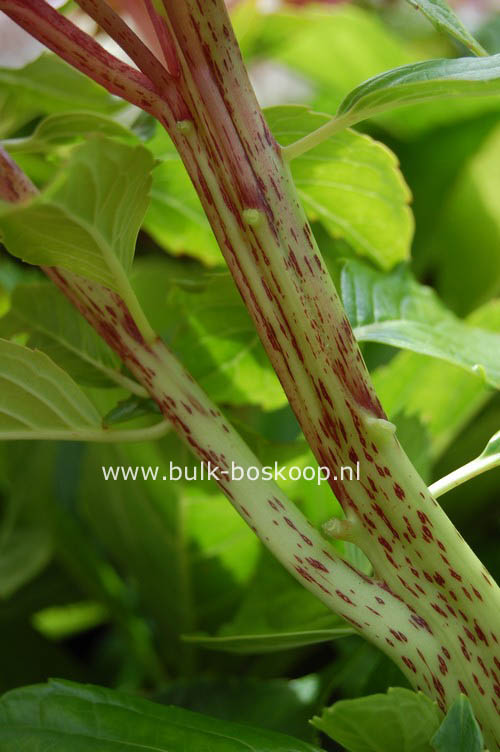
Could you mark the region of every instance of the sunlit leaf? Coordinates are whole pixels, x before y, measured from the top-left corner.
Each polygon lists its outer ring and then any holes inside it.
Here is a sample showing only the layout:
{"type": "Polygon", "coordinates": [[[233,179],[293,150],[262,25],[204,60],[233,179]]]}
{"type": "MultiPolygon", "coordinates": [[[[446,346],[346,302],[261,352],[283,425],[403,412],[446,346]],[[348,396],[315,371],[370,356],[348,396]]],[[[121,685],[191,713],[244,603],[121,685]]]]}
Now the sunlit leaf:
{"type": "Polygon", "coordinates": [[[380,74],[358,86],[344,98],[337,111],[337,116],[348,116],[351,122],[357,122],[396,107],[454,96],[471,96],[494,95],[500,93],[500,54],[491,57],[479,58],[441,59],[409,64],[380,74]]]}
{"type": "MultiPolygon", "coordinates": [[[[385,270],[408,257],[413,230],[413,220],[409,207],[410,193],[398,168],[397,158],[386,147],[364,135],[348,130],[335,135],[293,161],[291,165],[294,180],[307,213],[312,220],[318,219],[333,236],[344,238],[359,254],[369,257],[385,270]]],[[[329,117],[298,106],[267,108],[266,117],[275,137],[284,146],[303,137],[328,122],[329,117]]]]}
{"type": "Polygon", "coordinates": [[[38,124],[30,135],[21,138],[11,139],[4,143],[4,147],[12,154],[32,152],[36,153],[42,152],[74,142],[83,140],[91,135],[98,134],[130,140],[134,138],[130,131],[109,117],[98,113],[86,112],[68,112],[49,115],[38,124]]]}
{"type": "Polygon", "coordinates": [[[68,165],[54,186],[31,203],[4,212],[0,217],[0,229],[3,234],[3,241],[10,253],[31,264],[61,267],[90,278],[110,288],[119,290],[131,267],[138,233],[148,204],[152,170],[154,163],[151,153],[142,147],[131,147],[105,138],[96,138],[72,152],[68,165]]]}
{"type": "Polygon", "coordinates": [[[154,170],[150,204],[145,218],[144,227],[159,245],[173,255],[189,255],[197,259],[207,266],[221,266],[225,263],[199,199],[179,155],[165,131],[157,127],[155,137],[148,143],[148,147],[160,162],[159,166],[154,170]]]}

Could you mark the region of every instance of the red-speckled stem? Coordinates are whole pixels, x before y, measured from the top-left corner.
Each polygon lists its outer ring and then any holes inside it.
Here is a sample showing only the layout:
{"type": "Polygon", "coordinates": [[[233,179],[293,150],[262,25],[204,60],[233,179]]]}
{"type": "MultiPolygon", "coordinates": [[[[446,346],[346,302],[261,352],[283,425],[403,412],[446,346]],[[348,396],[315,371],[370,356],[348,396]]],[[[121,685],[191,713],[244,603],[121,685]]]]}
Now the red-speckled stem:
{"type": "Polygon", "coordinates": [[[147,76],[123,62],[109,53],[91,37],[54,9],[43,0],[1,0],[0,9],[40,42],[76,68],[103,86],[110,92],[149,112],[152,110],[158,99],[154,86],[147,76]]]}
{"type": "MultiPolygon", "coordinates": [[[[164,4],[172,36],[176,41],[182,73],[178,87],[190,112],[191,127],[181,139],[169,122],[165,123],[189,170],[229,266],[307,438],[320,464],[330,467],[333,476],[340,465],[361,461],[361,482],[348,486],[334,479],[331,484],[352,526],[351,535],[372,561],[376,573],[394,595],[406,603],[427,635],[417,647],[417,660],[406,652],[416,637],[395,628],[383,637],[387,653],[395,652],[414,685],[434,697],[444,710],[461,690],[469,695],[491,750],[499,748],[498,722],[500,693],[497,624],[500,602],[499,589],[430,494],[398,443],[378,401],[343,309],[301,208],[287,166],[283,164],[279,148],[269,132],[251,89],[222,0],[200,4],[195,0],[164,4]]],[[[347,617],[371,640],[376,630],[366,624],[363,615],[368,607],[360,598],[358,617],[347,617]]]]}
{"type": "MultiPolygon", "coordinates": [[[[405,603],[388,591],[385,583],[366,576],[344,561],[273,482],[263,479],[249,480],[246,473],[249,468],[261,468],[261,464],[227,420],[159,338],[152,343],[144,340],[125,304],[118,294],[67,270],[45,267],[44,271],[117,354],[132,373],[157,402],[166,418],[197,457],[220,470],[216,482],[241,515],[290,572],[333,610],[352,623],[356,629],[368,629],[374,642],[385,649],[385,634],[393,634],[395,638],[408,632],[418,644],[432,639],[427,627],[419,621],[405,603]],[[231,462],[244,470],[243,480],[232,479],[231,462]],[[364,603],[364,612],[360,617],[359,599],[364,603]]],[[[14,204],[37,195],[37,190],[25,175],[0,147],[0,195],[14,204]]],[[[407,647],[404,651],[416,658],[415,648],[407,647]]]]}
{"type": "Polygon", "coordinates": [[[350,537],[368,554],[387,597],[374,604],[359,580],[353,594],[345,590],[343,570],[319,558],[303,559],[304,534],[316,549],[316,538],[288,515],[295,538],[276,533],[273,519],[261,518],[261,501],[249,510],[252,524],[267,543],[305,585],[317,592],[318,571],[330,579],[321,585],[342,598],[342,610],[333,596],[329,604],[368,638],[380,646],[399,663],[414,685],[435,698],[444,710],[461,690],[469,696],[491,751],[499,749],[500,664],[496,631],[500,602],[499,589],[439,507],[403,452],[377,399],[348,322],[302,210],[287,166],[283,163],[281,151],[268,130],[254,96],[222,0],[164,2],[169,37],[175,42],[179,71],[173,97],[171,84],[162,92],[163,102],[150,108],[169,131],[192,178],[231,271],[308,440],[320,464],[331,468],[333,478],[338,467],[360,461],[361,481],[347,486],[334,478],[331,484],[351,524],[350,537]],[[410,617],[401,621],[402,607],[410,617]]]}

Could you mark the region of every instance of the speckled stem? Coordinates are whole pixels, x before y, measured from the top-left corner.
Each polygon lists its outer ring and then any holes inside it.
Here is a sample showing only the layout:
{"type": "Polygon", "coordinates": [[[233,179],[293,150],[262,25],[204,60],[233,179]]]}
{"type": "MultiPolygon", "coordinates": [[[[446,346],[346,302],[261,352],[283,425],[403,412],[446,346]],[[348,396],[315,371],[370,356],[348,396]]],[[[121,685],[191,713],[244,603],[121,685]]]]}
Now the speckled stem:
{"type": "MultiPolygon", "coordinates": [[[[230,269],[317,460],[335,473],[339,466],[360,462],[361,481],[347,485],[333,479],[331,485],[350,523],[349,535],[367,554],[382,585],[381,603],[373,601],[374,585],[359,577],[346,591],[345,564],[304,555],[304,535],[316,550],[322,538],[297,518],[274,518],[273,498],[257,497],[245,516],[267,544],[301,581],[353,624],[355,628],[393,657],[414,685],[435,698],[444,710],[461,690],[469,696],[491,751],[499,749],[500,664],[496,634],[500,591],[428,491],[401,448],[375,394],[350,327],[303,212],[281,150],[269,132],[253,94],[222,0],[169,0],[164,3],[169,39],[174,43],[178,75],[148,107],[169,131],[193,180],[230,269]]],[[[153,347],[150,354],[134,353],[139,370],[147,364],[153,384],[142,382],[166,408],[162,394],[172,396],[166,386],[169,356],[153,347]]],[[[214,415],[193,449],[207,452],[206,441],[219,456],[224,445],[214,445],[217,434],[214,415]]],[[[0,10],[10,3],[0,0],[0,10]]]]}

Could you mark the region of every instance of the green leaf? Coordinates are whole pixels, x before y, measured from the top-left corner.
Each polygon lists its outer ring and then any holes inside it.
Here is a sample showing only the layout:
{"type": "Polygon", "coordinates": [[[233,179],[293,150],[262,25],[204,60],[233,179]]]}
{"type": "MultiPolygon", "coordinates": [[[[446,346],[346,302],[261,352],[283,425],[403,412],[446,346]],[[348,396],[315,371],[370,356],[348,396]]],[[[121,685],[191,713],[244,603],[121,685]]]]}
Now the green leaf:
{"type": "Polygon", "coordinates": [[[286,397],[264,350],[249,314],[242,301],[233,280],[228,273],[208,273],[198,264],[182,262],[168,258],[147,260],[143,258],[137,260],[131,281],[148,319],[214,401],[231,405],[254,404],[271,410],[287,404],[286,397]]]}
{"type": "Polygon", "coordinates": [[[183,638],[185,642],[195,644],[206,649],[236,654],[247,655],[273,653],[277,651],[293,649],[332,641],[353,634],[353,629],[347,626],[321,630],[312,630],[278,632],[258,634],[246,634],[226,636],[211,636],[200,634],[185,635],[183,638]]]}
{"type": "Polygon", "coordinates": [[[482,752],[484,746],[482,734],[469,701],[464,695],[460,695],[452,705],[441,725],[431,740],[433,751],[438,752],[482,752]]]}
{"type": "Polygon", "coordinates": [[[197,634],[186,635],[184,639],[209,649],[242,654],[262,654],[330,641],[352,634],[352,629],[300,585],[268,552],[264,550],[252,580],[234,618],[222,626],[217,635],[213,637],[197,634]]]}
{"type": "Polygon", "coordinates": [[[52,752],[67,752],[69,745],[76,752],[112,752],[125,747],[132,752],[149,748],[161,752],[184,752],[189,749],[210,752],[318,752],[317,748],[288,736],[269,731],[215,719],[175,707],[167,707],[111,690],[59,680],[51,680],[48,685],[15,690],[4,696],[0,703],[0,741],[4,752],[18,752],[20,745],[24,752],[35,752],[40,749],[40,745],[49,746],[52,752]]]}
{"type": "Polygon", "coordinates": [[[500,335],[469,326],[446,309],[431,289],[418,284],[405,267],[398,268],[389,275],[384,275],[356,261],[348,261],[344,267],[341,280],[342,299],[358,340],[378,342],[436,357],[459,366],[473,373],[495,387],[500,389],[500,335]]]}
{"type": "Polygon", "coordinates": [[[117,357],[55,286],[48,281],[17,286],[12,295],[10,311],[7,316],[0,318],[0,335],[6,337],[21,334],[28,334],[27,346],[44,352],[79,383],[97,386],[107,386],[116,385],[116,381],[121,383],[120,364],[117,357]]]}
{"type": "Polygon", "coordinates": [[[86,139],[91,135],[99,134],[129,140],[134,140],[133,134],[123,126],[109,117],[98,113],[86,112],[53,113],[40,121],[31,134],[23,138],[12,139],[4,142],[4,146],[11,154],[45,152],[58,147],[86,139]]]}
{"type": "MultiPolygon", "coordinates": [[[[308,105],[318,112],[335,113],[345,95],[368,79],[398,67],[425,60],[425,45],[412,43],[398,35],[394,24],[383,23],[379,15],[347,3],[314,5],[295,9],[291,6],[281,11],[263,14],[246,3],[235,8],[235,22],[241,15],[240,38],[244,52],[254,65],[253,78],[261,101],[268,105],[295,102],[308,105]],[[289,83],[291,78],[292,85],[283,86],[281,82],[289,83]]],[[[440,125],[454,123],[500,109],[500,98],[484,96],[471,98],[464,95],[451,100],[435,100],[424,107],[417,105],[376,116],[377,124],[398,138],[411,139],[440,125]]]]}
{"type": "Polygon", "coordinates": [[[107,426],[120,423],[126,422],[145,415],[157,414],[161,414],[161,410],[156,402],[149,398],[144,398],[132,396],[124,400],[120,400],[103,418],[103,425],[107,426]]]}
{"type": "Polygon", "coordinates": [[[53,266],[58,266],[96,281],[110,288],[122,291],[132,264],[136,240],[149,200],[148,195],[151,183],[151,173],[154,163],[150,152],[141,146],[131,147],[105,138],[95,138],[72,152],[68,165],[51,189],[28,205],[6,211],[0,218],[0,228],[3,232],[3,241],[10,253],[31,264],[53,266]]]}
{"type": "Polygon", "coordinates": [[[84,110],[105,113],[112,113],[124,108],[124,103],[111,95],[103,88],[53,54],[46,53],[21,69],[0,68],[0,84],[3,90],[14,94],[17,105],[29,107],[33,113],[45,113],[66,112],[70,110],[84,110]]]}
{"type": "Polygon", "coordinates": [[[453,309],[462,315],[500,294],[500,219],[498,211],[498,197],[500,190],[500,129],[497,125],[483,142],[480,149],[463,166],[462,170],[449,181],[450,189],[437,216],[431,226],[432,230],[426,242],[426,253],[440,294],[453,309]]]}
{"type": "Polygon", "coordinates": [[[498,457],[500,462],[500,430],[488,441],[487,445],[479,457],[480,458],[491,458],[498,457]]]}
{"type": "MultiPolygon", "coordinates": [[[[466,426],[492,396],[491,390],[482,380],[454,365],[412,352],[399,352],[388,364],[377,369],[373,374],[375,388],[385,410],[393,422],[400,415],[417,416],[425,427],[430,439],[428,447],[433,460],[437,459],[463,431],[466,426]]],[[[479,327],[500,333],[500,301],[493,301],[475,312],[465,320],[470,326],[479,327]]]]}
{"type": "Polygon", "coordinates": [[[175,435],[169,435],[160,442],[109,446],[88,445],[80,474],[71,479],[78,502],[79,513],[111,559],[128,580],[137,583],[142,611],[155,626],[155,632],[162,635],[159,647],[167,667],[183,672],[190,663],[193,647],[182,643],[179,635],[197,630],[212,631],[222,622],[230,618],[254,569],[259,549],[258,539],[219,491],[209,481],[174,482],[162,481],[162,474],[169,469],[169,463],[186,469],[192,478],[200,466],[175,435]],[[102,466],[159,468],[157,479],[142,480],[140,470],[137,483],[130,480],[104,481],[102,466]]]}
{"type": "Polygon", "coordinates": [[[7,439],[16,435],[20,432],[32,434],[35,439],[37,435],[51,432],[76,432],[100,427],[99,415],[91,403],[70,377],[44,354],[4,340],[0,340],[0,382],[2,386],[0,393],[0,438],[7,439]]]}
{"type": "Polygon", "coordinates": [[[415,8],[421,11],[432,24],[439,30],[448,34],[456,39],[471,51],[477,55],[486,55],[487,53],[478,41],[471,35],[455,12],[450,8],[446,0],[406,0],[415,8]]]}
{"type": "Polygon", "coordinates": [[[6,599],[41,572],[48,563],[52,555],[52,545],[51,538],[46,529],[33,526],[20,525],[10,526],[4,524],[0,530],[0,599],[6,599]]]}
{"type": "Polygon", "coordinates": [[[378,694],[351,700],[343,700],[324,710],[321,717],[314,717],[312,723],[317,728],[351,752],[432,752],[430,740],[440,723],[441,715],[436,703],[422,694],[401,688],[390,688],[386,694],[378,694]]]}
{"type": "Polygon", "coordinates": [[[254,56],[262,55],[262,46],[270,48],[270,57],[299,74],[302,80],[309,84],[310,90],[309,104],[321,112],[334,112],[347,92],[368,78],[388,70],[414,61],[414,56],[375,14],[349,4],[341,4],[334,7],[326,6],[284,11],[261,15],[262,27],[257,30],[254,56]],[[352,50],[356,50],[356,55],[352,56],[352,50]]]}
{"type": "Polygon", "coordinates": [[[194,257],[208,267],[221,266],[225,263],[201,203],[178,153],[167,134],[162,128],[157,128],[155,137],[148,143],[148,147],[160,162],[159,168],[154,170],[150,204],[145,219],[144,228],[161,247],[174,256],[187,255],[194,257]]]}
{"type": "MultiPolygon", "coordinates": [[[[408,257],[413,231],[413,219],[408,205],[410,193],[398,168],[397,159],[388,148],[367,136],[348,130],[338,133],[293,161],[291,165],[293,177],[309,219],[320,220],[332,236],[346,240],[356,252],[371,259],[385,270],[408,257]]],[[[271,107],[264,112],[273,134],[282,145],[286,146],[329,122],[329,117],[298,106],[271,107]]]]}
{"type": "Polygon", "coordinates": [[[318,704],[322,688],[322,683],[319,676],[313,674],[296,679],[278,679],[264,680],[252,677],[196,677],[174,681],[156,699],[163,704],[180,706],[184,708],[225,720],[252,725],[293,735],[303,739],[309,740],[314,732],[308,721],[318,704]]]}
{"type": "Polygon", "coordinates": [[[83,601],[75,603],[46,607],[33,614],[32,623],[35,629],[46,638],[52,640],[63,640],[101,625],[109,620],[108,610],[101,603],[90,601],[83,601]]]}
{"type": "Polygon", "coordinates": [[[167,334],[168,342],[187,368],[215,401],[231,404],[260,404],[266,409],[274,409],[286,405],[286,398],[279,382],[270,365],[252,321],[230,276],[225,274],[212,277],[203,291],[188,291],[177,287],[172,289],[168,302],[168,317],[164,323],[172,328],[167,334]]]}
{"type": "Polygon", "coordinates": [[[346,116],[350,123],[357,122],[394,108],[406,105],[454,96],[473,96],[492,95],[500,93],[500,55],[482,58],[439,59],[405,65],[378,75],[359,85],[344,98],[337,111],[337,117],[346,116]]]}

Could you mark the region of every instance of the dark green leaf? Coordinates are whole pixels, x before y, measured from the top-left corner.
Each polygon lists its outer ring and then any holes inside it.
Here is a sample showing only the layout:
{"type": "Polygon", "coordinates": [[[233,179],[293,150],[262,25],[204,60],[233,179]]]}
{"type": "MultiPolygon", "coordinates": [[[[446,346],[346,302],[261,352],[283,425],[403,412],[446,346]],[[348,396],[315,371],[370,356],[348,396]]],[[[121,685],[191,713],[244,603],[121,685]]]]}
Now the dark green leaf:
{"type": "Polygon", "coordinates": [[[0,335],[9,337],[15,334],[27,334],[29,346],[43,351],[78,382],[89,385],[102,386],[110,386],[120,381],[119,360],[110,349],[56,287],[50,282],[39,282],[32,284],[18,285],[12,295],[10,312],[4,318],[0,318],[0,335]]]}
{"type": "Polygon", "coordinates": [[[51,435],[70,434],[78,435],[82,431],[100,428],[100,419],[96,410],[86,396],[65,372],[56,365],[44,354],[4,340],[0,340],[0,437],[4,439],[17,437],[21,433],[25,438],[51,435]]]}
{"type": "Polygon", "coordinates": [[[342,272],[342,299],[358,340],[378,342],[410,350],[442,359],[468,370],[495,387],[500,388],[500,335],[492,332],[469,326],[456,317],[444,307],[430,288],[419,285],[404,266],[389,275],[384,275],[356,261],[348,261],[342,272]]]}
{"type": "Polygon", "coordinates": [[[76,752],[117,752],[121,747],[132,751],[150,749],[159,752],[182,752],[198,750],[206,752],[306,752],[317,752],[316,748],[304,742],[273,732],[219,720],[174,707],[167,707],[118,692],[88,685],[80,685],[60,680],[52,680],[48,685],[15,690],[7,694],[0,702],[0,740],[3,752],[17,752],[21,746],[24,752],[39,752],[41,745],[51,748],[51,752],[67,752],[69,747],[76,752]]]}
{"type": "Polygon", "coordinates": [[[432,748],[436,752],[482,752],[484,747],[482,734],[469,701],[464,695],[460,695],[452,705],[441,725],[431,740],[432,748]]]}
{"type": "Polygon", "coordinates": [[[453,96],[473,96],[500,94],[500,55],[481,58],[439,59],[405,65],[375,76],[357,87],[344,98],[337,112],[337,116],[345,116],[351,122],[358,122],[381,112],[405,105],[453,96]]]}
{"type": "Polygon", "coordinates": [[[185,635],[183,639],[188,643],[192,643],[207,649],[230,653],[246,655],[274,653],[281,650],[288,650],[311,645],[328,642],[345,637],[353,633],[352,628],[346,626],[321,630],[311,630],[278,632],[258,634],[247,634],[211,637],[207,635],[199,634],[185,635]]]}
{"type": "Polygon", "coordinates": [[[412,6],[421,11],[436,28],[452,36],[477,55],[486,55],[486,52],[478,41],[471,35],[455,12],[451,9],[446,0],[407,0],[412,6]]]}
{"type": "Polygon", "coordinates": [[[238,611],[232,621],[225,624],[214,638],[203,635],[187,635],[188,640],[207,648],[233,653],[248,654],[258,654],[290,649],[330,641],[353,633],[349,626],[309,593],[264,550],[252,581],[238,611]]]}
{"type": "Polygon", "coordinates": [[[0,598],[5,599],[9,598],[13,593],[32,579],[48,564],[52,554],[52,547],[51,538],[46,529],[40,527],[20,525],[12,526],[4,523],[0,529],[0,598]]]}
{"type": "Polygon", "coordinates": [[[162,442],[105,446],[88,446],[80,476],[70,477],[78,503],[79,512],[118,568],[131,581],[140,583],[139,594],[142,610],[152,622],[161,638],[159,648],[168,666],[184,671],[194,648],[180,643],[180,635],[198,630],[213,631],[220,622],[228,619],[241,596],[242,589],[252,575],[259,549],[257,538],[224,497],[208,482],[162,481],[163,473],[168,472],[170,461],[177,467],[187,467],[191,478],[199,469],[199,463],[191,457],[175,435],[168,435],[162,442]],[[104,481],[102,466],[158,469],[157,480],[143,479],[140,470],[137,481],[128,480],[104,481]]]}
{"type": "Polygon", "coordinates": [[[120,401],[102,418],[103,425],[111,425],[126,422],[145,415],[156,414],[161,414],[161,411],[156,402],[151,399],[132,396],[131,397],[120,401]]]}
{"type": "Polygon", "coordinates": [[[284,679],[263,680],[251,677],[195,678],[173,682],[156,700],[166,704],[171,704],[233,722],[249,724],[293,735],[302,739],[310,740],[313,732],[308,722],[318,703],[321,687],[320,677],[314,674],[292,680],[284,679]]]}
{"type": "Polygon", "coordinates": [[[324,710],[321,717],[312,718],[313,725],[351,752],[432,752],[430,740],[440,723],[441,715],[436,703],[421,693],[401,688],[390,688],[387,694],[378,694],[351,700],[343,700],[324,710]]]}

